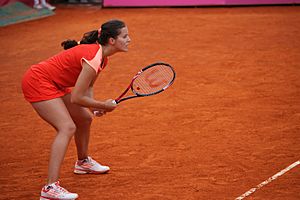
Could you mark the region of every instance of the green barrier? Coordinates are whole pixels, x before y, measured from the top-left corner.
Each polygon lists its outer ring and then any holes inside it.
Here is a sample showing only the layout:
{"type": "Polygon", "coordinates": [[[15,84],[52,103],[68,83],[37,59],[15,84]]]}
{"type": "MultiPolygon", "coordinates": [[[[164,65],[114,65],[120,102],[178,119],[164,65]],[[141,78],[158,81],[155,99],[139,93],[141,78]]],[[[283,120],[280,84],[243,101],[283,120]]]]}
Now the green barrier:
{"type": "Polygon", "coordinates": [[[22,22],[41,18],[50,16],[55,14],[54,12],[47,9],[45,9],[37,10],[26,5],[20,2],[16,2],[0,7],[0,26],[5,26],[13,24],[22,22]]]}

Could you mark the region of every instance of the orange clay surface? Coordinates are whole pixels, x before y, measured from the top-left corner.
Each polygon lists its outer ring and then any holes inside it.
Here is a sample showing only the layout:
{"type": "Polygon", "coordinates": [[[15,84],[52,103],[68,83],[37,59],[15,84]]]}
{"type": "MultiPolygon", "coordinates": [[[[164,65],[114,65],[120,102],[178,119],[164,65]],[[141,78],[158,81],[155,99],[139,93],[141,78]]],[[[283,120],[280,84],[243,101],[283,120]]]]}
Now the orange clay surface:
{"type": "MultiPolygon", "coordinates": [[[[115,55],[110,58],[109,66],[100,76],[95,87],[95,96],[99,99],[115,98],[122,92],[138,69],[156,61],[163,61],[172,64],[177,72],[177,78],[174,85],[165,92],[155,96],[124,102],[113,112],[94,120],[91,133],[90,154],[96,160],[111,167],[110,173],[103,175],[73,175],[72,170],[77,155],[73,139],[70,144],[61,171],[60,183],[70,191],[78,193],[81,200],[203,200],[234,199],[258,184],[300,159],[300,6],[268,7],[188,8],[145,8],[103,9],[96,7],[58,5],[55,16],[5,27],[0,30],[1,61],[0,72],[0,136],[1,142],[0,159],[0,200],[25,200],[38,199],[41,188],[46,182],[48,161],[50,146],[55,133],[54,129],[39,118],[30,105],[23,98],[20,86],[22,76],[28,67],[61,51],[60,42],[66,39],[80,39],[83,33],[97,29],[101,23],[113,18],[119,18],[127,23],[132,41],[129,52],[115,55]]],[[[297,166],[251,195],[247,199],[264,200],[293,200],[300,199],[300,166],[297,166]]]]}

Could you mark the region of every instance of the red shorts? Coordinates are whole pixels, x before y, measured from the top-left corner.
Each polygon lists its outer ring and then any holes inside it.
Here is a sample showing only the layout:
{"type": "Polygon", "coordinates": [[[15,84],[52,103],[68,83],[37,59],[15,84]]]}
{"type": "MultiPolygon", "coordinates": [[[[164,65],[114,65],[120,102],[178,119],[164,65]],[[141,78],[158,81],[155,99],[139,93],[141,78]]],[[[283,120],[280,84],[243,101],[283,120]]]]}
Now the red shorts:
{"type": "Polygon", "coordinates": [[[52,81],[44,75],[41,73],[34,71],[30,68],[25,74],[22,81],[22,88],[25,99],[30,102],[36,102],[41,101],[48,100],[64,96],[67,94],[71,93],[71,89],[69,88],[60,88],[52,81]]]}

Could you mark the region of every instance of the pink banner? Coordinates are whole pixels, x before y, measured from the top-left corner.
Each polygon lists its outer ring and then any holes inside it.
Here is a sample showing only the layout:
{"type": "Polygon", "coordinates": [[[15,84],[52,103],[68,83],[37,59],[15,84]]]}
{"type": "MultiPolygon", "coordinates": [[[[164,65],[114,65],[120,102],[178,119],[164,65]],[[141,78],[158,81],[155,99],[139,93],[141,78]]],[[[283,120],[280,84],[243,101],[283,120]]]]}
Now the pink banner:
{"type": "Polygon", "coordinates": [[[154,6],[198,6],[205,5],[203,6],[216,5],[243,5],[264,4],[292,4],[294,3],[299,4],[300,0],[103,0],[103,6],[106,7],[136,7],[141,6],[139,7],[154,6]]]}
{"type": "Polygon", "coordinates": [[[226,0],[226,4],[231,5],[244,5],[261,4],[287,4],[298,3],[296,2],[300,3],[300,0],[226,0]]]}
{"type": "Polygon", "coordinates": [[[183,6],[202,5],[223,5],[225,0],[103,0],[103,4],[105,7],[116,6],[116,7],[119,6],[121,7],[126,6],[151,6],[183,6]]]}

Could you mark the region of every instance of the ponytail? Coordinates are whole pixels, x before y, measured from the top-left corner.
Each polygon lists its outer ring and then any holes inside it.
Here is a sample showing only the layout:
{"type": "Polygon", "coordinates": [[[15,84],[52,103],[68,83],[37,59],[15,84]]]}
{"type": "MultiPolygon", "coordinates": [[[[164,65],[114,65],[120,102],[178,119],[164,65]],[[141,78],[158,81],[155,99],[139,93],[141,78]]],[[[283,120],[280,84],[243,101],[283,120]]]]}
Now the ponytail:
{"type": "Polygon", "coordinates": [[[78,45],[77,41],[73,40],[66,40],[67,41],[63,41],[61,44],[61,45],[65,50],[73,47],[78,45]]]}
{"type": "Polygon", "coordinates": [[[84,34],[80,42],[78,42],[74,40],[69,40],[69,39],[65,41],[62,42],[61,45],[65,50],[68,49],[69,49],[78,45],[79,44],[92,44],[96,43],[96,42],[98,39],[98,30],[93,30],[95,31],[91,31],[84,34]]]}
{"type": "Polygon", "coordinates": [[[104,45],[108,44],[109,40],[109,38],[113,38],[116,39],[120,33],[120,29],[126,27],[125,23],[119,20],[111,20],[101,25],[101,29],[91,31],[84,34],[80,42],[78,42],[74,40],[67,40],[61,43],[61,45],[65,50],[76,46],[79,44],[94,44],[98,42],[99,44],[104,45]]]}
{"type": "Polygon", "coordinates": [[[80,42],[80,44],[92,44],[96,43],[96,42],[98,39],[98,30],[95,30],[88,32],[84,34],[80,42]]]}

